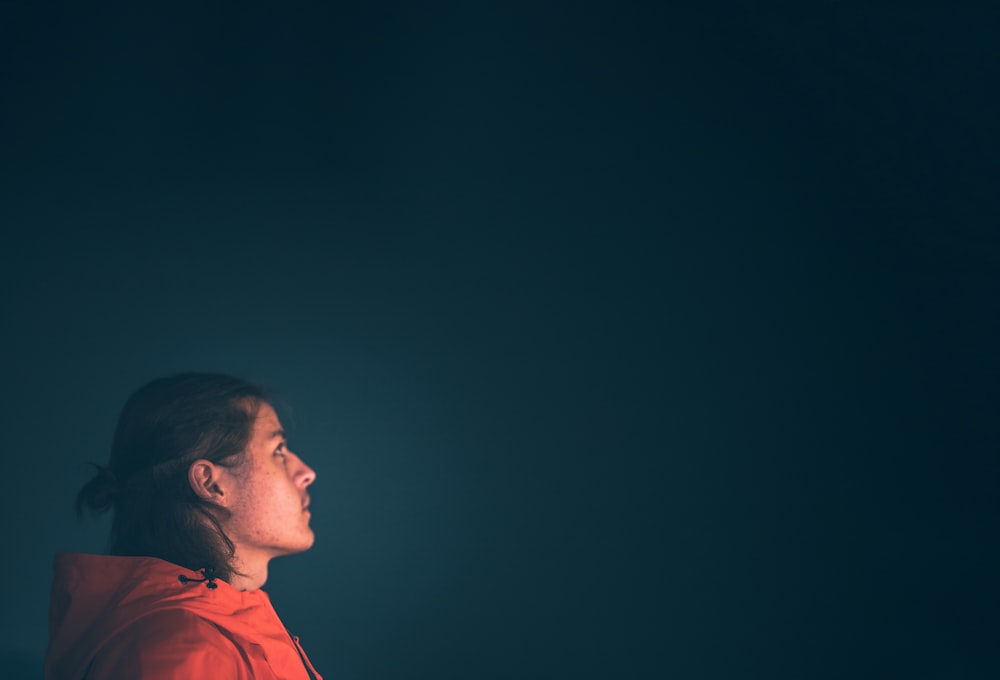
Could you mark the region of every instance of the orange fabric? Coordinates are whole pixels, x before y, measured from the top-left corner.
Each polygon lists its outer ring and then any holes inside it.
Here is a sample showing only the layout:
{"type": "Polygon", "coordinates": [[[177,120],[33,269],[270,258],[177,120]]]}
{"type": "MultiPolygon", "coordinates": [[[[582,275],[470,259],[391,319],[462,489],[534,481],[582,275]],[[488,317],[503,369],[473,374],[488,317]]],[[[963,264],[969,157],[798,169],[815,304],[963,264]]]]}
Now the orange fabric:
{"type": "Polygon", "coordinates": [[[180,583],[179,574],[195,580],[203,575],[152,557],[118,557],[65,553],[56,556],[49,625],[50,640],[45,662],[45,680],[99,680],[137,677],[145,680],[188,679],[239,680],[260,679],[309,680],[310,676],[323,680],[306,658],[297,639],[291,639],[263,590],[240,592],[221,580],[213,590],[198,582],[180,583]]]}

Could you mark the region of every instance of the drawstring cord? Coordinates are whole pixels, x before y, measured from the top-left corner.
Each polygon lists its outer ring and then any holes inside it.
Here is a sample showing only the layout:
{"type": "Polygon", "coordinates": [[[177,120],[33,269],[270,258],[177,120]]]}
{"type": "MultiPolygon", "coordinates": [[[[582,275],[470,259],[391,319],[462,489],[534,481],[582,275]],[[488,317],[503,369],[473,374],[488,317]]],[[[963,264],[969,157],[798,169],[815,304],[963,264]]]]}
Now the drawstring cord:
{"type": "Polygon", "coordinates": [[[291,634],[286,627],[286,632],[290,637],[297,652],[309,676],[310,680],[316,680],[317,676],[315,670],[305,654],[305,653],[301,645],[299,637],[291,634]]]}
{"type": "Polygon", "coordinates": [[[207,567],[201,571],[205,577],[200,579],[193,579],[182,574],[178,576],[178,580],[183,584],[205,582],[208,589],[215,589],[219,586],[215,583],[216,573],[214,567],[207,567]]]}

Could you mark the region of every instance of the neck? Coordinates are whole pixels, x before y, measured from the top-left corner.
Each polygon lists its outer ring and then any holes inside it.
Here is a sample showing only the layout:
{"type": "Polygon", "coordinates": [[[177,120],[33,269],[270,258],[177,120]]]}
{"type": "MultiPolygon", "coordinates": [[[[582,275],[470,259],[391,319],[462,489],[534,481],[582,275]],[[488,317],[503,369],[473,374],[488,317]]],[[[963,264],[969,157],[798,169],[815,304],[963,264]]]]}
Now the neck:
{"type": "Polygon", "coordinates": [[[230,577],[229,582],[232,587],[241,591],[249,591],[256,590],[263,586],[267,579],[269,556],[241,556],[238,549],[233,561],[235,573],[230,577]]]}

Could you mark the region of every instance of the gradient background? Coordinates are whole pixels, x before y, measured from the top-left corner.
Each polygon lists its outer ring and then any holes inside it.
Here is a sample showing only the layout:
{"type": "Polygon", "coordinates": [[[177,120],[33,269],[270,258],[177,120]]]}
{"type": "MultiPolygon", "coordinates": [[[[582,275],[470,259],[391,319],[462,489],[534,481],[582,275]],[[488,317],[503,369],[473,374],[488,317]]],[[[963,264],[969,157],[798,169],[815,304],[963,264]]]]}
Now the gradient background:
{"type": "Polygon", "coordinates": [[[697,13],[614,4],[276,4],[269,8],[53,8],[0,1],[2,162],[3,473],[3,677],[41,677],[52,555],[59,550],[102,551],[108,522],[76,522],[71,502],[92,461],[105,461],[117,413],[130,392],[153,377],[189,369],[231,372],[275,387],[292,405],[291,444],[319,473],[312,495],[317,544],[310,553],[274,561],[267,591],[326,678],[997,678],[997,427],[998,103],[1000,13],[922,8],[769,12],[741,4],[697,13]]]}

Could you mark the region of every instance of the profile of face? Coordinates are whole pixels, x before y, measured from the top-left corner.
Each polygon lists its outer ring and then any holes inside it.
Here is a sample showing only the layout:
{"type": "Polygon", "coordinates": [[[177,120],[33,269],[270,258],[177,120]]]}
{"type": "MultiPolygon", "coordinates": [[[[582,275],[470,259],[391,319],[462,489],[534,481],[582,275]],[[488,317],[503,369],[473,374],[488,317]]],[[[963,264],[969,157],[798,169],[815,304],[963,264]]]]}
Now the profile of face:
{"type": "Polygon", "coordinates": [[[229,517],[221,524],[236,548],[238,559],[245,562],[301,552],[311,547],[314,541],[314,533],[310,526],[309,496],[307,490],[316,477],[316,473],[288,448],[284,431],[273,407],[263,402],[257,414],[252,435],[243,464],[233,471],[226,488],[225,506],[229,511],[229,517]]]}

